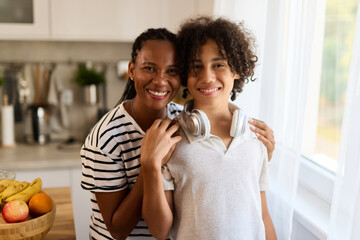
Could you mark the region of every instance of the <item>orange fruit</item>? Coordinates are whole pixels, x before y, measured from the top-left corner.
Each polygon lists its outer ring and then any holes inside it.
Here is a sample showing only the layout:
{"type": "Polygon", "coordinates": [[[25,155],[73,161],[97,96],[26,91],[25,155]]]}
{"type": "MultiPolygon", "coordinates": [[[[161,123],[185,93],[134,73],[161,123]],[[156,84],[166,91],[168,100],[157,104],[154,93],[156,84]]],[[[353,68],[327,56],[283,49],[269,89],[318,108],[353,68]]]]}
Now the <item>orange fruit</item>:
{"type": "Polygon", "coordinates": [[[51,211],[53,207],[53,201],[50,196],[45,193],[45,192],[42,191],[36,194],[31,197],[28,203],[30,214],[35,217],[39,216],[51,211]]]}

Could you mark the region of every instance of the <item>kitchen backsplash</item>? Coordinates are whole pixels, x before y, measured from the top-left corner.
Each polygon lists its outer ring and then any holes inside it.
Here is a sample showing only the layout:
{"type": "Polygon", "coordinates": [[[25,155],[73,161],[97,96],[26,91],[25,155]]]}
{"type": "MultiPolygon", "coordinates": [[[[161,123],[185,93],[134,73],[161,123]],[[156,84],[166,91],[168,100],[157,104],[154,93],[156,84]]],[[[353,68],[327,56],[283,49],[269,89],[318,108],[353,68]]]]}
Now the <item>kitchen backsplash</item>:
{"type": "MultiPolygon", "coordinates": [[[[4,74],[5,69],[9,69],[9,63],[15,63],[21,65],[22,72],[21,77],[31,90],[27,100],[30,103],[34,102],[36,89],[36,71],[41,71],[42,76],[46,69],[51,69],[49,63],[55,64],[50,77],[51,80],[49,92],[54,91],[54,82],[57,82],[61,89],[67,93],[67,99],[72,104],[65,107],[69,124],[67,128],[63,127],[58,113],[59,108],[56,105],[57,113],[53,112],[51,124],[52,128],[51,136],[53,139],[71,136],[81,140],[85,137],[87,133],[97,120],[99,112],[105,102],[108,109],[114,107],[121,96],[127,80],[118,77],[118,61],[128,61],[130,58],[132,43],[102,42],[65,42],[31,41],[0,41],[0,73],[4,74]],[[106,93],[105,99],[96,105],[85,104],[82,97],[84,89],[74,82],[74,77],[80,63],[90,62],[95,66],[105,66],[106,89],[101,93],[106,93]],[[41,67],[37,70],[37,66],[41,67]]],[[[17,141],[22,141],[25,125],[25,116],[19,116],[15,125],[16,137],[17,141]]],[[[53,101],[54,105],[59,103],[53,101]]],[[[26,105],[22,101],[21,105],[26,105]]]]}

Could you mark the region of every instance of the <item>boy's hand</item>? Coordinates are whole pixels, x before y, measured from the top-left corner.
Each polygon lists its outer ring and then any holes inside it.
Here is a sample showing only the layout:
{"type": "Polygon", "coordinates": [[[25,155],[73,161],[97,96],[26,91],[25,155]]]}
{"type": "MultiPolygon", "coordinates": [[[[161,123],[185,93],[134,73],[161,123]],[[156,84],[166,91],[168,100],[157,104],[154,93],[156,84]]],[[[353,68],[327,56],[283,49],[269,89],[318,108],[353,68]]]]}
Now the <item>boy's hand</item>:
{"type": "Polygon", "coordinates": [[[175,122],[168,118],[164,119],[165,120],[159,119],[155,120],[152,126],[147,130],[145,135],[141,143],[141,165],[148,167],[160,169],[163,164],[166,163],[175,147],[176,143],[181,140],[181,136],[174,136],[180,126],[179,123],[175,122]]]}
{"type": "Polygon", "coordinates": [[[249,121],[250,124],[254,126],[251,126],[251,130],[255,133],[260,141],[262,141],[265,146],[266,146],[268,154],[268,160],[270,161],[275,147],[275,143],[274,136],[272,129],[264,122],[253,118],[250,118],[249,121]]]}

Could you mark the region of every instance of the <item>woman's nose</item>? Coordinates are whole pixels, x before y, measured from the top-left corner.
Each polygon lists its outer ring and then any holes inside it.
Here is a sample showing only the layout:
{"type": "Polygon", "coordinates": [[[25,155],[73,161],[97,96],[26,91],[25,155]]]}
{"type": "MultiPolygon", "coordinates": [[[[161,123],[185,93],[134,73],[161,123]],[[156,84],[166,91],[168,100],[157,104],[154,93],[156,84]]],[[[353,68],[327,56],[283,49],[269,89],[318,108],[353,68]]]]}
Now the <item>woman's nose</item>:
{"type": "Polygon", "coordinates": [[[166,83],[167,80],[165,72],[158,72],[153,80],[153,82],[160,84],[162,84],[166,83]]]}

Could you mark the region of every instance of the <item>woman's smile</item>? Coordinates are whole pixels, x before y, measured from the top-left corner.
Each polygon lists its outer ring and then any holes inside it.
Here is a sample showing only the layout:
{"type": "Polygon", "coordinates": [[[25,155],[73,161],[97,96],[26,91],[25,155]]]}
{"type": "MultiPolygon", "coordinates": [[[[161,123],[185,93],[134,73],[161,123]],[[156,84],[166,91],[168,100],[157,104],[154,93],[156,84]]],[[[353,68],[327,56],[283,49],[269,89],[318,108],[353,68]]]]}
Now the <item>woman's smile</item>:
{"type": "Polygon", "coordinates": [[[151,90],[152,89],[147,89],[147,91],[152,98],[159,99],[163,99],[167,97],[167,96],[170,92],[171,91],[166,91],[153,89],[151,90]]]}

